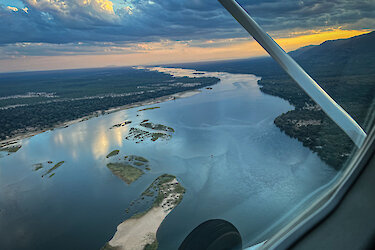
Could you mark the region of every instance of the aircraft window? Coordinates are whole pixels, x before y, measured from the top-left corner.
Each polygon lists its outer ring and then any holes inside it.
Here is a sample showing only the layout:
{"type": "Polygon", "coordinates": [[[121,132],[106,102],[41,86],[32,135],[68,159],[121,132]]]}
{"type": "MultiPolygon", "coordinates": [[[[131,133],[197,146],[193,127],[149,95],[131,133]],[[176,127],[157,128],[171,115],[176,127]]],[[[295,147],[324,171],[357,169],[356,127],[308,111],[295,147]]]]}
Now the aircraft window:
{"type": "Polygon", "coordinates": [[[329,201],[337,198],[354,179],[359,170],[359,164],[373,136],[375,112],[375,31],[368,25],[374,22],[374,4],[360,2],[349,4],[344,1],[325,3],[318,1],[249,1],[217,0],[202,1],[146,0],[38,1],[4,0],[0,5],[0,118],[0,249],[216,249],[258,249],[276,246],[302,228],[329,201]]]}

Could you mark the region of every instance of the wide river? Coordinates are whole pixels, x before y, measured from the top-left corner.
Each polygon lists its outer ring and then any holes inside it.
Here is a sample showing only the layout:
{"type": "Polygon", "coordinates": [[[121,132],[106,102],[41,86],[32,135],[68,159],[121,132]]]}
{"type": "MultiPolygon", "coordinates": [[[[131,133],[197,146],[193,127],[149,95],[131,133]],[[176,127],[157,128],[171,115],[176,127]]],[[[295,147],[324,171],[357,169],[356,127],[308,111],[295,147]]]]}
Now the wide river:
{"type": "Polygon", "coordinates": [[[253,75],[232,74],[220,72],[196,74],[192,70],[156,68],[158,70],[178,76],[214,76],[222,80],[210,89],[202,89],[200,94],[145,107],[159,106],[159,109],[137,112],[140,108],[133,108],[98,117],[63,128],[50,131],[22,140],[22,148],[16,153],[0,158],[0,249],[98,249],[111,239],[118,225],[137,211],[126,214],[125,210],[152,182],[155,178],[165,173],[176,175],[187,191],[182,201],[165,219],[157,233],[160,249],[176,249],[189,232],[206,220],[216,218],[228,220],[240,231],[245,247],[262,241],[279,228],[297,211],[302,208],[306,199],[318,193],[337,173],[298,141],[287,136],[274,125],[273,120],[281,114],[293,108],[287,101],[262,93],[257,84],[259,78],[253,75]],[[114,149],[120,149],[120,155],[138,155],[149,159],[151,170],[130,185],[113,175],[106,165],[110,160],[105,156],[114,149]],[[139,123],[145,119],[172,127],[175,131],[171,140],[144,141],[140,143],[125,139],[130,127],[139,127],[139,123]],[[33,163],[66,161],[51,178],[41,176],[46,170],[34,171],[33,163]],[[127,126],[113,129],[108,128],[129,119],[134,123],[127,126]]]}

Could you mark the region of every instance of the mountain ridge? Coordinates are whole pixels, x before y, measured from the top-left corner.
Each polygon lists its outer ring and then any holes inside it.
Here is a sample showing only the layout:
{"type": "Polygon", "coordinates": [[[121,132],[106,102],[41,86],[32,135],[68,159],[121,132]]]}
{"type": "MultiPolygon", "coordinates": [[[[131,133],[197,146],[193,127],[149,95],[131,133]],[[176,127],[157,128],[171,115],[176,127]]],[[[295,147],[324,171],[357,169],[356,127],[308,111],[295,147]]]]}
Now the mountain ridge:
{"type": "Polygon", "coordinates": [[[373,31],[368,33],[346,39],[328,40],[316,46],[304,47],[287,53],[308,70],[320,71],[324,73],[328,73],[328,71],[336,71],[341,74],[360,74],[372,72],[375,72],[375,62],[373,59],[375,56],[375,31],[373,31]]]}

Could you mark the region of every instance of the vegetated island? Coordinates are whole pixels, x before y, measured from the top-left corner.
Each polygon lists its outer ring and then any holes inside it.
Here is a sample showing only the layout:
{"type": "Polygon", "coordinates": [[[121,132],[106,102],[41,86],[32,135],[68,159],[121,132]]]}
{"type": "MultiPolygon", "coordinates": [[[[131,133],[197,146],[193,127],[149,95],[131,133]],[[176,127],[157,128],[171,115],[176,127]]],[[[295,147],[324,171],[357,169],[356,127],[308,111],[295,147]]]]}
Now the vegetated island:
{"type": "Polygon", "coordinates": [[[116,249],[120,250],[137,249],[143,250],[144,249],[158,249],[158,242],[156,236],[157,231],[163,221],[166,217],[182,200],[186,189],[178,182],[176,177],[168,174],[164,174],[155,179],[151,185],[142,193],[140,200],[146,196],[154,199],[150,207],[145,211],[134,215],[119,225],[115,234],[111,240],[101,249],[106,250],[116,249]]]}
{"type": "Polygon", "coordinates": [[[135,181],[144,174],[144,171],[138,168],[131,165],[132,164],[121,162],[117,162],[119,163],[108,163],[107,166],[111,171],[113,174],[117,176],[124,181],[129,185],[135,181]]]}
{"type": "Polygon", "coordinates": [[[129,131],[128,136],[125,138],[128,140],[133,140],[137,142],[138,143],[143,141],[148,138],[151,138],[151,141],[156,141],[160,138],[164,140],[169,140],[171,137],[172,136],[164,133],[156,133],[150,132],[137,128],[131,128],[129,131]]]}
{"type": "Polygon", "coordinates": [[[174,133],[175,131],[174,129],[165,125],[159,124],[155,124],[151,122],[143,122],[139,125],[150,129],[164,131],[174,133]]]}
{"type": "MultiPolygon", "coordinates": [[[[49,169],[41,176],[42,178],[47,175],[49,175],[49,179],[50,178],[55,175],[54,171],[60,167],[65,163],[65,161],[61,161],[57,163],[54,166],[49,169]]],[[[33,165],[34,168],[33,171],[37,171],[44,168],[44,164],[46,163],[38,163],[33,165]]],[[[53,162],[52,161],[48,161],[47,164],[53,164],[53,162]]]]}
{"type": "Polygon", "coordinates": [[[113,151],[109,153],[106,157],[107,158],[108,158],[118,155],[120,151],[118,150],[113,150],[113,151]]]}
{"type": "MultiPolygon", "coordinates": [[[[147,171],[151,170],[150,166],[149,165],[149,160],[141,156],[133,155],[126,155],[128,156],[124,156],[123,161],[119,162],[114,162],[106,164],[108,168],[112,173],[117,176],[129,185],[145,174],[144,170],[148,170],[147,171]]],[[[116,156],[119,153],[117,152],[116,156]]]]}
{"type": "Polygon", "coordinates": [[[145,128],[150,129],[155,131],[157,132],[151,132],[138,128],[133,128],[135,127],[130,128],[128,134],[125,139],[129,140],[133,140],[137,143],[143,142],[144,140],[150,138],[152,142],[153,141],[157,141],[158,139],[167,140],[171,139],[172,135],[175,131],[174,129],[165,125],[159,124],[155,124],[151,122],[147,122],[150,120],[143,120],[139,125],[145,128]]]}
{"type": "Polygon", "coordinates": [[[124,121],[124,122],[117,124],[113,125],[110,129],[119,127],[123,127],[133,122],[131,121],[124,121]]]}

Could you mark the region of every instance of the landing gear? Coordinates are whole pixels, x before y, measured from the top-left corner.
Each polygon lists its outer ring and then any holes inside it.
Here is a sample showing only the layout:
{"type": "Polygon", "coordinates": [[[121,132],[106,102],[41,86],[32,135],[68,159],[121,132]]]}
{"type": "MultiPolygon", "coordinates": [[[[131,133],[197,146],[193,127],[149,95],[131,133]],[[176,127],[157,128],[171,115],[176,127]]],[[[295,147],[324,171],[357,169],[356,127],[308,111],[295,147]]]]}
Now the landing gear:
{"type": "Polygon", "coordinates": [[[192,231],[185,239],[180,246],[178,250],[242,250],[242,241],[241,236],[237,229],[230,223],[224,220],[214,219],[205,222],[201,224],[192,231]]]}

